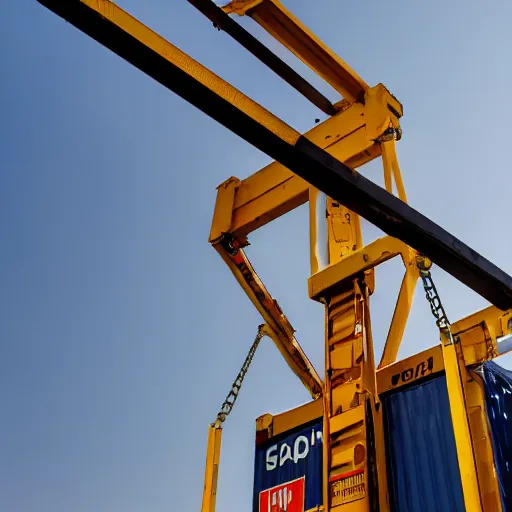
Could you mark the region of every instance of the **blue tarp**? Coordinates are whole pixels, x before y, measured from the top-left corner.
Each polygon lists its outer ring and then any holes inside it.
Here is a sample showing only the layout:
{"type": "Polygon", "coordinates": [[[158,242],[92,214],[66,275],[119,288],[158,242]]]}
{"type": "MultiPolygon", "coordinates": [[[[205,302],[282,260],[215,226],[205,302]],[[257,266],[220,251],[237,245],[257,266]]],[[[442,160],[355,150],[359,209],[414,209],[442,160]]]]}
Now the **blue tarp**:
{"type": "Polygon", "coordinates": [[[484,386],[486,410],[491,430],[495,461],[504,512],[512,512],[512,372],[504,369],[495,363],[491,361],[484,363],[478,370],[484,381],[484,386]]]}
{"type": "Polygon", "coordinates": [[[384,397],[383,401],[388,465],[388,485],[390,493],[391,507],[392,512],[464,512],[465,510],[454,437],[450,414],[446,379],[444,375],[384,397]]]}
{"type": "Polygon", "coordinates": [[[254,487],[253,512],[259,512],[259,501],[261,492],[286,483],[305,477],[305,495],[304,499],[305,511],[314,508],[322,504],[322,419],[292,432],[273,437],[256,447],[254,487]]]}

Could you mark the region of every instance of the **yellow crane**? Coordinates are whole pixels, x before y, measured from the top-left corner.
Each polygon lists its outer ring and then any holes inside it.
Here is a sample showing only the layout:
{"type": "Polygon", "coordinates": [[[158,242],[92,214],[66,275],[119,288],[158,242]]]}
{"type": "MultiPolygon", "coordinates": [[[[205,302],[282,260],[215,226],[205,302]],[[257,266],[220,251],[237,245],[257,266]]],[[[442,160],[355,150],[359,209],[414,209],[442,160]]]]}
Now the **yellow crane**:
{"type": "MultiPolygon", "coordinates": [[[[209,239],[263,318],[255,342],[215,422],[210,426],[202,511],[214,512],[223,420],[230,412],[261,337],[270,336],[289,366],[311,394],[312,402],[277,416],[267,414],[257,419],[257,459],[255,481],[254,510],[262,512],[412,510],[448,510],[441,498],[454,494],[452,510],[496,512],[506,510],[496,462],[496,448],[486,406],[485,380],[476,368],[512,348],[506,337],[512,333],[512,278],[448,232],[409,206],[396,151],[403,106],[383,84],[371,86],[276,0],[234,0],[221,8],[209,0],[188,0],[220,29],[225,31],[329,117],[302,135],[108,0],[38,0],[42,4],[264,152],[275,160],[245,179],[230,177],[219,186],[209,239]],[[311,273],[308,283],[309,297],[325,306],[325,376],[323,382],[296,338],[294,328],[258,276],[244,251],[251,233],[308,201],[311,273]],[[438,487],[430,486],[431,503],[408,504],[407,491],[416,469],[401,466],[398,434],[405,425],[393,416],[394,409],[412,408],[419,392],[433,399],[432,417],[444,408],[450,423],[439,430],[447,438],[418,439],[434,451],[444,450],[454,469],[438,487]],[[376,286],[374,268],[394,257],[402,260],[404,272],[382,356],[377,364],[374,358],[369,302],[376,286]],[[440,345],[401,361],[397,359],[418,279],[422,283],[440,333],[440,345]],[[433,262],[490,302],[489,307],[450,325],[429,271],[433,262]],[[334,104],[235,21],[234,15],[250,17],[340,94],[339,101],[334,104]],[[273,479],[287,464],[296,469],[315,450],[320,474],[297,475],[290,471],[287,483],[273,479]],[[379,187],[356,170],[379,158],[386,187],[379,187]],[[385,236],[365,245],[359,218],[364,218],[385,232],[385,236]],[[286,442],[289,433],[295,435],[293,446],[286,442]]],[[[444,467],[420,467],[419,471],[445,473],[444,467]]]]}

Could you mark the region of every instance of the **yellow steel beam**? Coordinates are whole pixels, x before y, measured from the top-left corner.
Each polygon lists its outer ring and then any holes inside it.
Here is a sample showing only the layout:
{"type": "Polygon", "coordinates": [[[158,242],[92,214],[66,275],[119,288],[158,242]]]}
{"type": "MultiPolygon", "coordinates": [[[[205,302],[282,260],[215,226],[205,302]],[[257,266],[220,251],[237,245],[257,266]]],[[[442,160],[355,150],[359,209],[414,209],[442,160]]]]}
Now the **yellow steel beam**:
{"type": "Polygon", "coordinates": [[[242,46],[284,80],[297,91],[310,101],[327,115],[331,116],[336,114],[337,110],[333,104],[325,96],[302,77],[292,68],[244,28],[236,22],[211,0],[188,0],[189,3],[193,5],[212,22],[217,29],[226,32],[242,46]]]}
{"type": "Polygon", "coordinates": [[[396,153],[395,140],[391,140],[382,143],[382,152],[384,171],[385,187],[388,192],[393,193],[392,182],[393,178],[397,191],[397,196],[403,201],[407,203],[407,198],[396,153]]]}
{"type": "MultiPolygon", "coordinates": [[[[455,339],[459,342],[466,366],[470,366],[492,359],[506,352],[498,350],[499,339],[512,333],[512,310],[503,311],[493,306],[488,307],[456,322],[452,326],[452,332],[455,339]]],[[[415,265],[409,265],[403,280],[397,305],[380,364],[379,370],[393,363],[396,359],[400,342],[410,309],[418,277],[415,265]]],[[[415,260],[411,255],[411,261],[415,260]]]]}
{"type": "Polygon", "coordinates": [[[320,76],[345,98],[351,101],[363,101],[365,93],[369,88],[368,84],[345,62],[323,43],[277,0],[265,0],[261,1],[245,0],[232,2],[223,8],[226,13],[247,14],[320,76]]]}
{"type": "MultiPolygon", "coordinates": [[[[498,354],[497,346],[499,338],[512,333],[512,325],[508,325],[512,317],[512,309],[504,312],[493,306],[491,306],[451,324],[453,336],[460,345],[465,365],[469,367],[476,364],[495,358],[498,354]]],[[[442,357],[441,346],[438,345],[407,358],[379,368],[377,372],[377,385],[379,394],[387,392],[403,384],[408,384],[432,374],[444,371],[444,365],[442,357]]]]}
{"type": "Polygon", "coordinates": [[[498,344],[499,338],[507,335],[512,332],[512,310],[503,311],[493,306],[491,306],[460,320],[452,325],[452,331],[455,338],[460,344],[464,359],[467,366],[483,362],[497,357],[501,353],[505,353],[498,349],[498,344]]]}
{"type": "Polygon", "coordinates": [[[230,233],[239,240],[244,240],[248,234],[298,207],[307,201],[309,184],[277,162],[275,162],[244,180],[231,178],[218,187],[217,197],[214,216],[209,237],[210,243],[214,243],[226,233],[230,233]]]}
{"type": "Polygon", "coordinates": [[[322,393],[323,383],[294,335],[294,330],[275,299],[274,300],[262,283],[242,249],[238,247],[227,249],[223,243],[218,243],[213,245],[230,269],[241,286],[251,301],[262,316],[266,323],[266,333],[274,342],[289,366],[308,390],[313,398],[318,398],[322,393]]]}
{"type": "Polygon", "coordinates": [[[327,221],[327,244],[328,258],[330,266],[338,262],[354,251],[361,248],[363,244],[360,217],[333,199],[327,198],[325,211],[325,215],[321,212],[317,210],[321,222],[327,221]]]}
{"type": "MultiPolygon", "coordinates": [[[[307,202],[309,184],[278,162],[274,162],[244,180],[231,178],[219,186],[215,213],[210,236],[210,242],[214,242],[227,232],[242,240],[251,232],[307,202]]],[[[376,141],[391,125],[399,129],[398,118],[389,110],[388,105],[393,99],[386,89],[379,85],[367,92],[369,100],[366,105],[354,104],[310,130],[304,135],[312,142],[348,165],[358,167],[381,155],[381,143],[376,141]]]]}
{"type": "Polygon", "coordinates": [[[466,512],[481,512],[482,510],[478,481],[476,463],[473,448],[466,403],[457,353],[455,344],[443,336],[442,343],[442,349],[446,378],[452,423],[453,427],[458,461],[466,512]]]}
{"type": "Polygon", "coordinates": [[[221,445],[222,429],[219,425],[211,424],[208,432],[207,451],[203,495],[201,512],[215,512],[216,504],[217,487],[221,445]]]}
{"type": "Polygon", "coordinates": [[[454,334],[461,334],[471,329],[478,324],[485,323],[497,337],[504,336],[512,332],[512,310],[503,311],[494,306],[490,306],[486,308],[470,315],[452,324],[452,330],[454,334]]]}
{"type": "Polygon", "coordinates": [[[235,177],[231,177],[217,187],[217,194],[211,228],[209,238],[209,243],[216,243],[227,233],[232,233],[232,221],[235,199],[238,190],[242,184],[241,180],[235,177]]]}
{"type": "Polygon", "coordinates": [[[490,429],[485,402],[485,394],[483,382],[479,373],[468,369],[461,368],[464,380],[464,388],[467,405],[468,415],[476,462],[483,512],[502,512],[499,480],[497,476],[493,449],[492,436],[490,429]]]}
{"type": "MultiPolygon", "coordinates": [[[[293,174],[280,164],[274,162],[261,171],[243,181],[237,189],[232,215],[230,232],[238,238],[243,239],[251,232],[263,226],[307,202],[308,196],[309,184],[301,178],[293,174]],[[262,193],[258,188],[257,181],[263,184],[266,180],[266,187],[262,193]],[[266,178],[270,178],[267,182],[266,178]]],[[[327,152],[339,159],[348,163],[353,156],[361,157],[360,152],[355,152],[355,148],[363,146],[363,150],[375,147],[375,150],[364,154],[364,160],[359,160],[357,164],[361,165],[375,158],[380,154],[379,149],[373,142],[367,141],[363,130],[356,130],[354,133],[327,148],[327,152]]],[[[216,228],[212,235],[218,235],[220,231],[216,228]]]]}
{"type": "Polygon", "coordinates": [[[416,252],[397,239],[386,236],[343,257],[339,261],[312,275],[308,280],[309,296],[315,300],[322,300],[331,288],[335,287],[341,282],[353,278],[357,275],[370,270],[396,256],[400,255],[406,269],[393,315],[379,368],[393,363],[396,359],[406,325],[419,275],[415,261],[416,252]]]}
{"type": "Polygon", "coordinates": [[[321,418],[323,414],[323,405],[322,398],[312,401],[293,409],[274,415],[268,413],[261,416],[256,420],[256,432],[268,431],[269,437],[278,436],[283,433],[288,432],[293,429],[297,428],[297,426],[317,420],[321,418]]]}
{"type": "Polygon", "coordinates": [[[444,364],[441,346],[438,345],[409,357],[377,370],[377,389],[379,395],[392,391],[404,385],[408,385],[431,375],[437,374],[444,371],[444,364]]]}
{"type": "Polygon", "coordinates": [[[413,299],[415,292],[419,274],[414,257],[409,262],[404,275],[401,285],[398,298],[388,333],[381,360],[378,367],[381,368],[390,364],[396,360],[411,308],[413,299]]]}
{"type": "Polygon", "coordinates": [[[258,148],[284,164],[316,187],[324,191],[386,232],[398,236],[417,249],[432,255],[433,260],[452,275],[503,309],[509,308],[512,301],[512,278],[427,218],[363,176],[349,168],[262,108],[139,22],[108,0],[38,0],[43,4],[178,94],[258,148]]]}
{"type": "Polygon", "coordinates": [[[372,268],[400,254],[405,262],[409,259],[409,248],[406,244],[395,238],[389,236],[385,236],[355,251],[341,259],[338,263],[331,265],[311,276],[308,281],[309,296],[313,299],[318,300],[331,288],[335,286],[340,282],[372,268]]]}
{"type": "Polygon", "coordinates": [[[233,120],[233,116],[244,114],[284,142],[292,146],[298,141],[301,134],[205,67],[115,4],[112,0],[37,0],[43,5],[50,9],[149,75],[190,102],[190,95],[196,94],[194,105],[211,115],[212,101],[220,99],[225,102],[225,109],[218,113],[219,105],[215,106],[217,115],[212,116],[223,124],[230,124],[233,120]],[[160,61],[155,62],[157,58],[172,66],[159,70],[160,61]],[[211,93],[210,98],[206,97],[205,93],[211,93]],[[186,76],[186,82],[181,80],[186,76]]]}

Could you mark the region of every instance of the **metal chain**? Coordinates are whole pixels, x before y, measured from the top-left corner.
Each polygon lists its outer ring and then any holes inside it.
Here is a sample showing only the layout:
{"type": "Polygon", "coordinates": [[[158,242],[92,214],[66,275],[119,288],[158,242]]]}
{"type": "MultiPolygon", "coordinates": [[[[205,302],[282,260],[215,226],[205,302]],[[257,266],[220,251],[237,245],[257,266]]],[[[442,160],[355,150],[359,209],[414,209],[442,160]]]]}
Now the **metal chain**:
{"type": "Polygon", "coordinates": [[[265,324],[259,326],[257,334],[253,343],[250,348],[247,356],[233,384],[231,389],[223,403],[219,412],[215,423],[217,427],[220,427],[227,417],[230,414],[237,399],[243,382],[261,340],[266,334],[265,329],[264,331],[265,324]]]}
{"type": "Polygon", "coordinates": [[[451,330],[451,326],[444,308],[434,283],[430,270],[432,266],[432,261],[427,257],[423,255],[417,255],[417,267],[422,280],[427,300],[428,300],[432,313],[436,320],[436,324],[441,333],[447,338],[449,343],[453,343],[453,339],[451,330]]]}

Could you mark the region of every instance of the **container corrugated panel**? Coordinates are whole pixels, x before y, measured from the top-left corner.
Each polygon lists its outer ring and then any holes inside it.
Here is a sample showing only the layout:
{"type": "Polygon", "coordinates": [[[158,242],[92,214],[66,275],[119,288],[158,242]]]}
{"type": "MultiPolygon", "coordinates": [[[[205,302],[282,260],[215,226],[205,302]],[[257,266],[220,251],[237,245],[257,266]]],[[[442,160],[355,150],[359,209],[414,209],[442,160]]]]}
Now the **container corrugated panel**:
{"type": "Polygon", "coordinates": [[[383,399],[388,467],[388,481],[392,511],[397,512],[465,512],[465,510],[454,437],[450,414],[446,378],[442,375],[426,382],[389,395],[383,399]]]}
{"type": "Polygon", "coordinates": [[[322,421],[318,420],[278,436],[275,436],[256,446],[254,486],[253,512],[273,512],[279,510],[283,510],[287,512],[301,512],[312,509],[322,504],[322,421]]]}
{"type": "Polygon", "coordinates": [[[505,369],[491,361],[483,364],[478,370],[484,381],[484,390],[486,409],[491,431],[496,469],[504,512],[512,512],[512,372],[505,369]]]}

